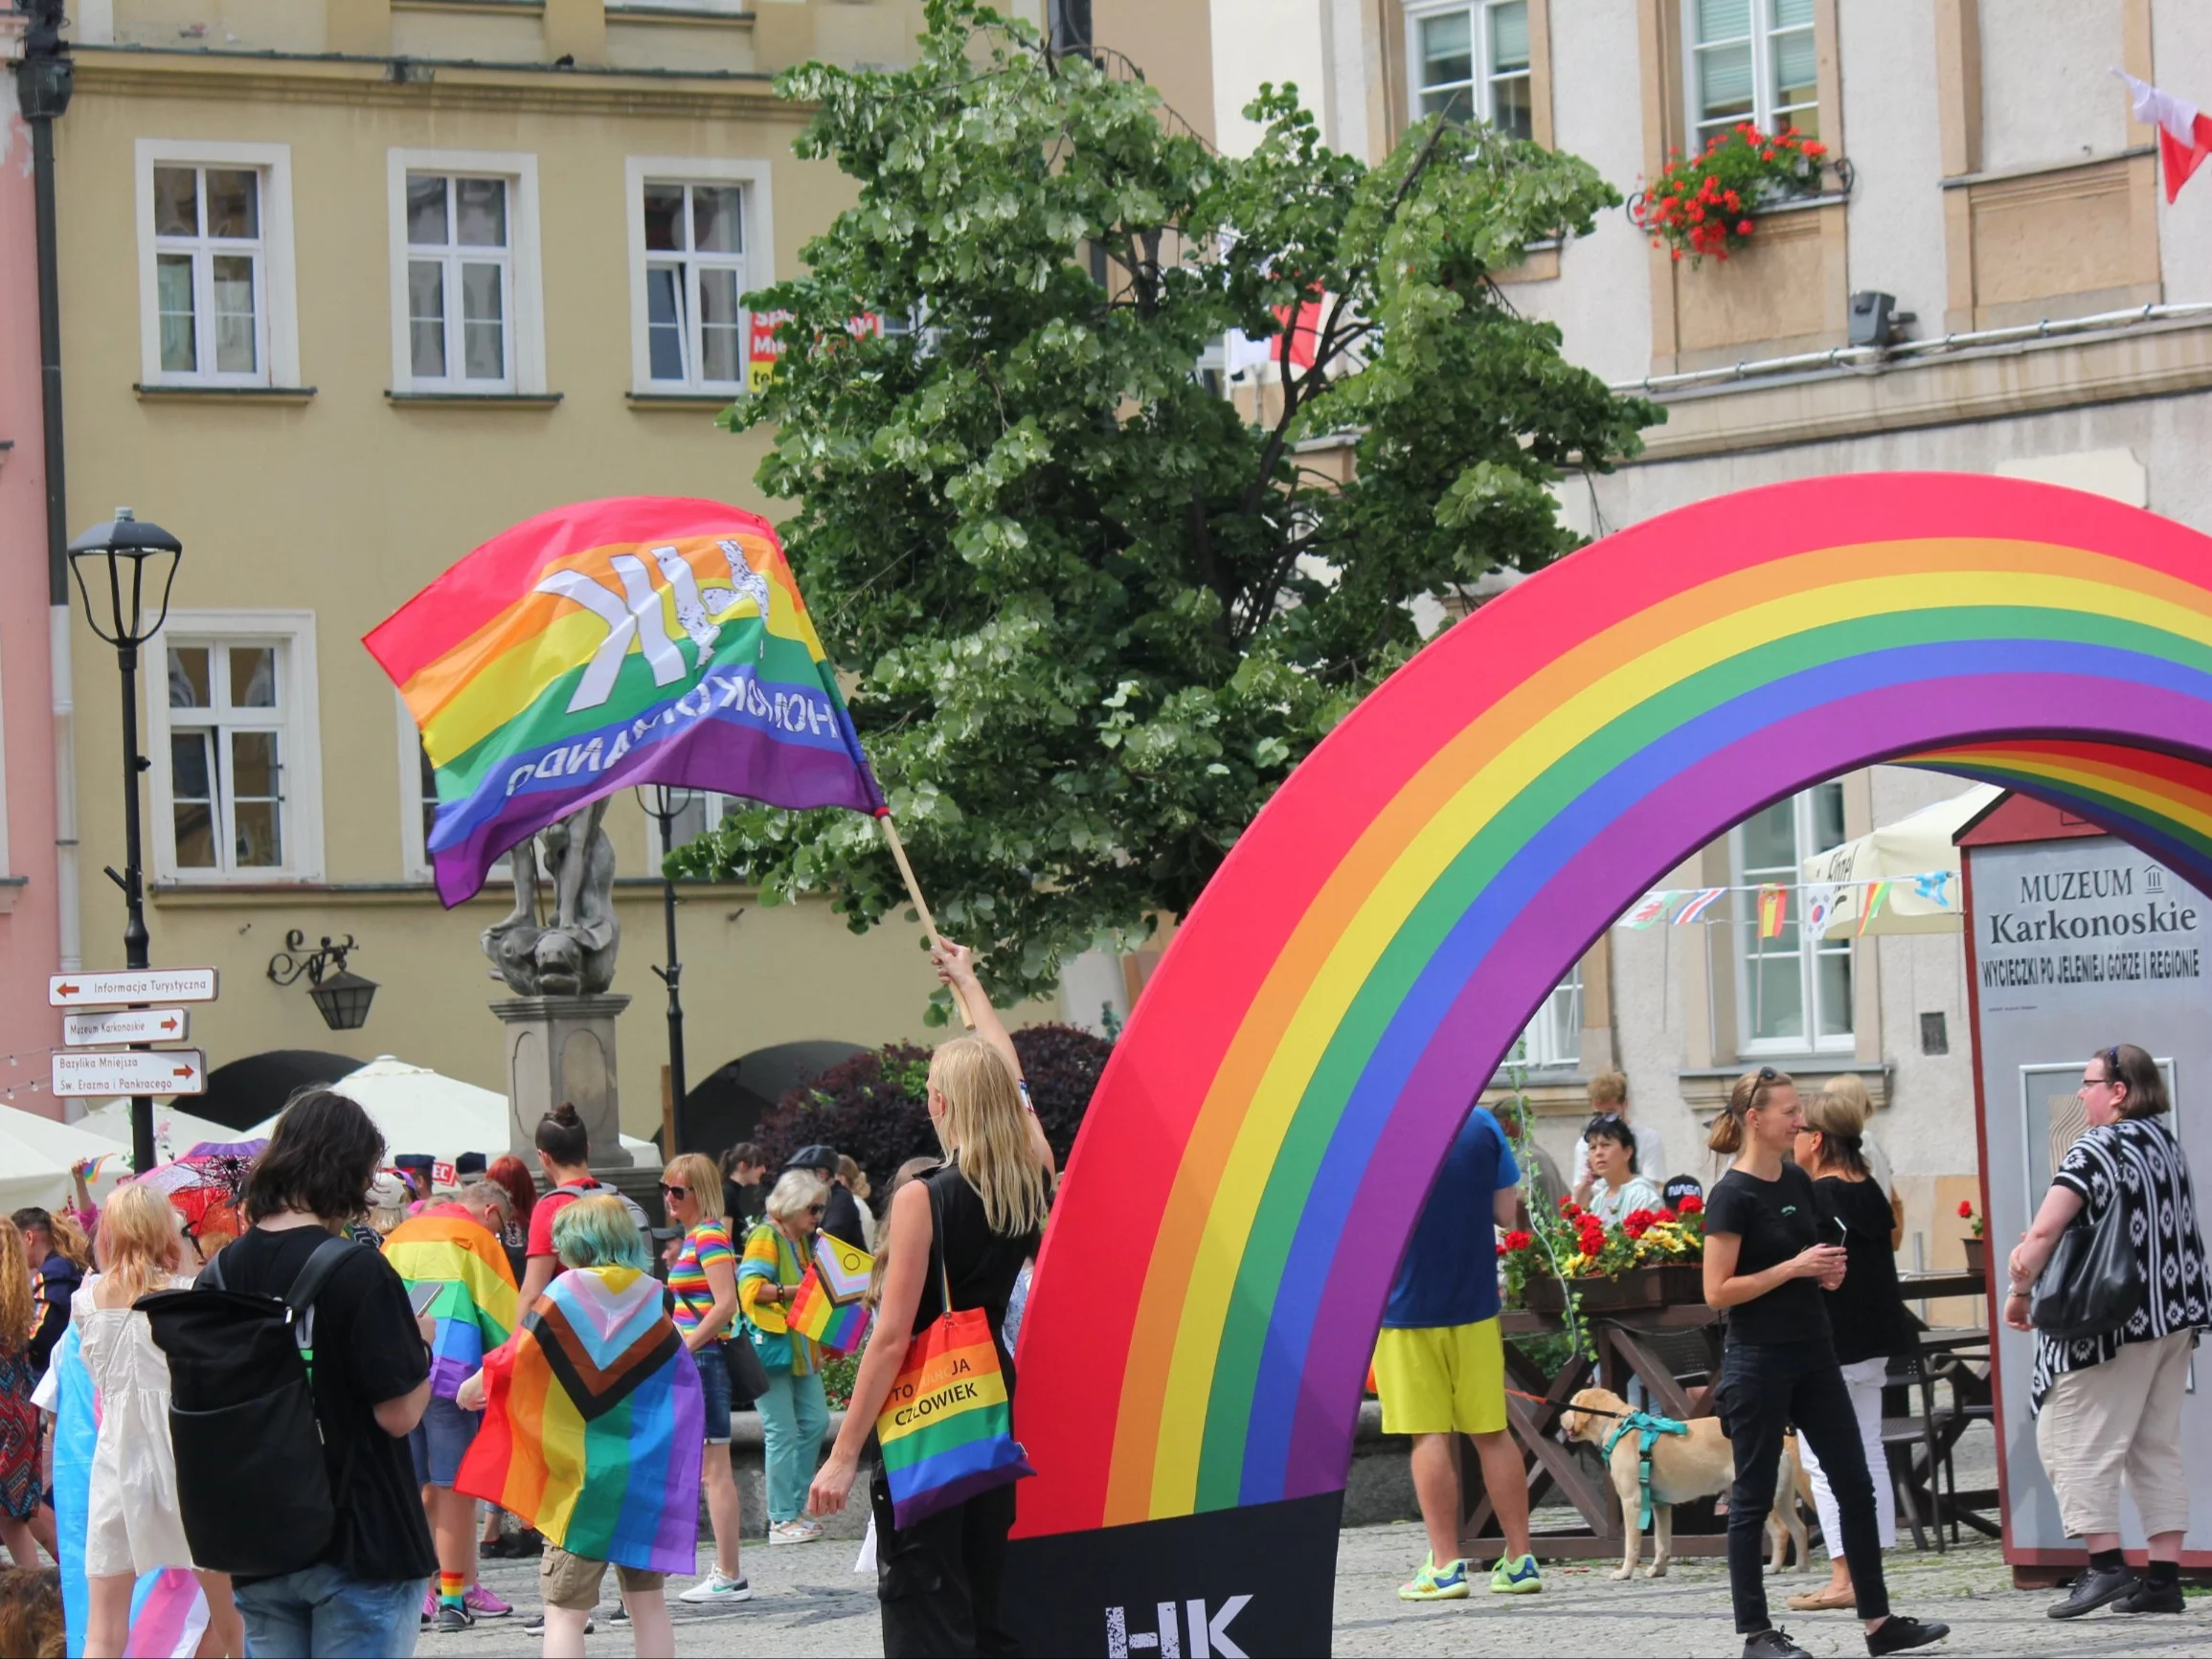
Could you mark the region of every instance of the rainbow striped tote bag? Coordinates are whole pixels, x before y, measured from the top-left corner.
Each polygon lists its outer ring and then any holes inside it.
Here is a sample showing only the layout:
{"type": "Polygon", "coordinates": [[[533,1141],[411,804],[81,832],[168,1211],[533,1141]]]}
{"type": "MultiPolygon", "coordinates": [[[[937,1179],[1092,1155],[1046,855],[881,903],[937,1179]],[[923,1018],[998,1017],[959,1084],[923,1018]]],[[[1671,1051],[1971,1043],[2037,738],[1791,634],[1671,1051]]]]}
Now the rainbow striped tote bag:
{"type": "Polygon", "coordinates": [[[944,1258],[941,1202],[932,1186],[933,1247],[943,1291],[943,1314],[914,1337],[876,1421],[884,1472],[892,1503],[894,1525],[903,1529],[987,1491],[1035,1474],[1020,1443],[1013,1438],[1010,1404],[986,1312],[980,1309],[954,1311],[944,1258]]]}

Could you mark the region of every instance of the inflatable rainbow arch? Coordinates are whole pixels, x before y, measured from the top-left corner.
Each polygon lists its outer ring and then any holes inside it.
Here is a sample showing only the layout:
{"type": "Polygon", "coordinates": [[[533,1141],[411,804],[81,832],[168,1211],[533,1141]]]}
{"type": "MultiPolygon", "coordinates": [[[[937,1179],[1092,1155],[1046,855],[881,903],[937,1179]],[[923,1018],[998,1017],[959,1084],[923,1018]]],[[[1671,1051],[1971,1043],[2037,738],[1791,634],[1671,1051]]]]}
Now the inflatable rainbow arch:
{"type": "MultiPolygon", "coordinates": [[[[1464,1113],[1542,998],[1614,917],[1682,858],[1763,806],[1824,777],[1893,759],[2016,787],[2090,817],[2212,890],[2212,540],[2150,513],[2073,491],[1975,475],[1844,476],[1753,490],[1685,508],[1604,539],[1517,587],[1441,637],[1367,699],[1297,771],[1242,838],[1185,922],[1122,1036],[1070,1163],[1023,1332],[1020,1428],[1041,1477],[1021,1488],[1020,1536],[1086,1534],[1342,1493],[1370,1340],[1419,1201],[1464,1113]]],[[[1177,1593],[1131,1583],[1126,1601],[1146,1610],[1177,1593]]]]}

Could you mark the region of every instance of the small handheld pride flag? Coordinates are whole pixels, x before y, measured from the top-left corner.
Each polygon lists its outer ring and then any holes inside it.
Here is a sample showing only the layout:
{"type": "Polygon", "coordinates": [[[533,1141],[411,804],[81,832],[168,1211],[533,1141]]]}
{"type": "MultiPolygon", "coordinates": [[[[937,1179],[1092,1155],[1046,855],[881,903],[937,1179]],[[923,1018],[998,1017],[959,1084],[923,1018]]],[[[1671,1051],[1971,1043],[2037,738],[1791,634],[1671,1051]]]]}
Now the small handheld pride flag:
{"type": "Polygon", "coordinates": [[[837,805],[881,816],[886,805],[775,531],[759,516],[706,500],[635,497],[583,503],[536,515],[479,547],[367,636],[365,645],[402,692],[434,771],[440,806],[427,844],[440,898],[451,907],[477,892],[493,862],[541,829],[625,787],[655,782],[716,791],[792,810],[837,805]]]}
{"type": "Polygon", "coordinates": [[[812,1261],[796,1290],[788,1321],[790,1328],[819,1343],[826,1352],[843,1355],[858,1350],[872,1317],[863,1299],[871,1276],[873,1264],[870,1254],[825,1234],[817,1234],[812,1261]]]}

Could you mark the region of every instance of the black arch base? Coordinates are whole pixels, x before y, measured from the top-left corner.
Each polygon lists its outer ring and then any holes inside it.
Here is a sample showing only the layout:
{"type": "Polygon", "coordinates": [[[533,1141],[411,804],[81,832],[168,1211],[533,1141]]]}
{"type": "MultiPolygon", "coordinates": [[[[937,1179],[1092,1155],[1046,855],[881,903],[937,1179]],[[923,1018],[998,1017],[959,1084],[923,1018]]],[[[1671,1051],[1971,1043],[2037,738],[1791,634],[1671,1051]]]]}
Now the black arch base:
{"type": "Polygon", "coordinates": [[[1004,1613],[1026,1653],[1128,1659],[1229,1659],[1325,1654],[1330,1651],[1337,1552],[1343,1495],[1341,1491],[1303,1498],[1091,1531],[1020,1539],[1011,1544],[1004,1591],[1004,1613]]]}

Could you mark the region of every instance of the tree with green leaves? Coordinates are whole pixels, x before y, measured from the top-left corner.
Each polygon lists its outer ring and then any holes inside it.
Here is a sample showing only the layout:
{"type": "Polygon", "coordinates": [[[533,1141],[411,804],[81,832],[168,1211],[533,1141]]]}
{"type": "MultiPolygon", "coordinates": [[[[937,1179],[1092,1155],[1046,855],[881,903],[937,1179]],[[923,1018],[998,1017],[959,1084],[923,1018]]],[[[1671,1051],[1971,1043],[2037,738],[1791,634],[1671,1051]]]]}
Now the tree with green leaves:
{"type": "MultiPolygon", "coordinates": [[[[1034,33],[975,0],[933,0],[914,68],[887,74],[809,64],[780,77],[779,93],[817,107],[797,146],[854,177],[860,199],[804,250],[807,271],[748,302],[786,312],[779,372],[724,418],[776,433],[757,482],[796,507],[781,533],[827,650],[854,679],[849,704],[941,927],[982,951],[985,980],[1002,998],[1050,992],[1072,953],[1141,942],[1156,913],[1185,910],[1256,811],[1315,742],[1420,644],[1412,600],[1465,590],[1490,569],[1536,570],[1572,548],[1547,485],[1631,454],[1656,413],[1563,360],[1556,327],[1519,315],[1494,280],[1544,239],[1581,234],[1619,197],[1586,163],[1472,125],[1424,122],[1377,168],[1325,149],[1293,88],[1265,88],[1248,112],[1266,132],[1249,158],[1214,154],[1135,76],[1046,50],[1034,33]],[[1197,366],[1232,330],[1265,343],[1280,374],[1255,419],[1197,366]],[[851,325],[869,314],[911,324],[876,332],[851,325]]],[[[680,869],[756,883],[766,903],[827,893],[857,931],[905,905],[898,875],[870,824],[850,815],[743,809],[676,856],[680,869]]]]}

